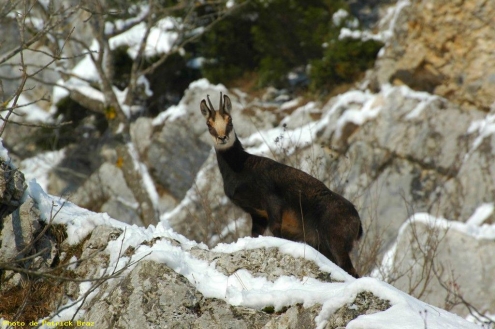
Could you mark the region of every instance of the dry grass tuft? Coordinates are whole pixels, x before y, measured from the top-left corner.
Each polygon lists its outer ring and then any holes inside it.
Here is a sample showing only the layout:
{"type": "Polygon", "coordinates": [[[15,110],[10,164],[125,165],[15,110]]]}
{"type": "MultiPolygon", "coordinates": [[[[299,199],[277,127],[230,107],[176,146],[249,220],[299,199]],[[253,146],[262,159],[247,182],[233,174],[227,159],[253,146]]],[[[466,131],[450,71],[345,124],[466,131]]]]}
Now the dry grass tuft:
{"type": "Polygon", "coordinates": [[[24,280],[18,285],[2,293],[0,297],[0,317],[11,322],[20,321],[24,322],[27,329],[29,321],[36,321],[41,318],[50,314],[56,306],[56,302],[60,300],[63,294],[65,285],[61,285],[60,282],[44,278],[40,279],[30,279],[24,280]]]}

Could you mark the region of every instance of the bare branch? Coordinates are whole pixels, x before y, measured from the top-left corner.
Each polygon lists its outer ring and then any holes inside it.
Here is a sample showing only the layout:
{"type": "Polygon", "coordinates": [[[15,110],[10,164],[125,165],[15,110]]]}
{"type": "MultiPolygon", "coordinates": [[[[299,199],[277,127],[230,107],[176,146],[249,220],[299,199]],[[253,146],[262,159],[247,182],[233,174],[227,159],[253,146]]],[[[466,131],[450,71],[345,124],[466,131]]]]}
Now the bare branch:
{"type": "Polygon", "coordinates": [[[487,329],[492,326],[495,325],[495,321],[491,318],[487,316],[471,303],[464,298],[460,291],[458,286],[453,282],[450,284],[442,280],[442,273],[439,273],[437,268],[433,266],[432,270],[440,285],[444,289],[451,295],[454,297],[454,300],[458,300],[457,304],[464,305],[468,310],[469,314],[475,318],[476,320],[485,325],[487,325],[487,329]]]}
{"type": "MultiPolygon", "coordinates": [[[[16,106],[19,98],[23,90],[28,77],[27,72],[26,66],[24,60],[23,52],[21,49],[20,53],[20,57],[21,63],[20,63],[22,71],[22,79],[20,84],[15,94],[12,109],[8,110],[6,115],[0,128],[0,138],[4,131],[7,124],[9,117],[13,114],[13,110],[16,106]]],[[[25,15],[21,18],[18,14],[17,18],[21,33],[20,34],[21,39],[21,43],[24,44],[24,39],[25,15]]]]}
{"type": "Polygon", "coordinates": [[[4,91],[3,86],[2,80],[0,77],[0,112],[4,110],[6,106],[5,99],[4,91]]]}
{"type": "Polygon", "coordinates": [[[36,270],[31,270],[5,264],[1,264],[0,268],[3,270],[10,270],[15,272],[29,275],[33,277],[47,278],[61,281],[82,282],[95,281],[106,280],[112,278],[118,277],[118,274],[113,275],[109,275],[99,278],[89,278],[79,279],[71,277],[66,277],[58,275],[54,275],[36,270]]]}
{"type": "MultiPolygon", "coordinates": [[[[62,7],[59,12],[54,13],[51,17],[58,17],[60,18],[54,21],[49,21],[43,28],[43,29],[27,40],[23,40],[21,44],[15,48],[8,52],[0,56],[0,64],[5,62],[21,52],[25,49],[28,49],[30,46],[39,41],[49,33],[57,27],[63,24],[68,18],[76,13],[80,6],[71,6],[66,9],[62,7]]],[[[23,16],[24,18],[24,24],[22,29],[23,33],[25,29],[25,18],[29,12],[24,12],[23,16]]],[[[20,37],[24,39],[24,35],[20,37]]]]}
{"type": "MultiPolygon", "coordinates": [[[[136,57],[136,58],[133,62],[131,69],[129,82],[128,87],[128,91],[126,97],[125,103],[130,105],[133,101],[134,91],[136,87],[137,81],[140,75],[140,68],[142,67],[147,41],[152,27],[155,23],[151,15],[147,15],[147,19],[146,21],[147,27],[145,33],[141,39],[136,57]]],[[[154,10],[154,1],[150,0],[149,4],[150,6],[149,10],[152,11],[154,10]]]]}

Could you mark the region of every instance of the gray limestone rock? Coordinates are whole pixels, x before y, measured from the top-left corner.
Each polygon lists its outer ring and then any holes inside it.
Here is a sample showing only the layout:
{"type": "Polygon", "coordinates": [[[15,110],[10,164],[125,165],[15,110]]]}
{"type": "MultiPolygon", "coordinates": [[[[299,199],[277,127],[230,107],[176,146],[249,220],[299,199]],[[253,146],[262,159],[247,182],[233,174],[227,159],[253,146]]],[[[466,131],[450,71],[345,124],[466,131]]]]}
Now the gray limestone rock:
{"type": "Polygon", "coordinates": [[[319,269],[314,262],[301,258],[296,258],[286,254],[280,253],[277,248],[261,248],[252,250],[244,250],[232,253],[218,253],[196,249],[191,249],[191,254],[199,259],[203,259],[209,262],[214,262],[216,268],[222,273],[228,276],[233,274],[240,269],[248,270],[254,276],[265,277],[267,280],[274,281],[279,277],[283,275],[294,276],[302,280],[305,277],[315,278],[321,281],[328,282],[332,282],[331,273],[324,272],[319,269]]]}
{"type": "Polygon", "coordinates": [[[85,182],[74,194],[71,198],[71,202],[75,203],[82,207],[96,211],[107,212],[113,218],[117,218],[122,221],[131,224],[143,225],[136,211],[137,203],[132,193],[126,183],[121,170],[114,165],[107,162],[104,162],[97,172],[93,173],[85,182]]]}
{"type": "Polygon", "coordinates": [[[493,278],[495,266],[495,240],[470,233],[477,231],[475,227],[467,225],[446,224],[443,220],[433,220],[429,222],[418,220],[406,223],[398,238],[393,257],[387,271],[386,279],[396,287],[428,303],[451,311],[464,317],[469,314],[469,310],[463,302],[467,302],[476,310],[482,312],[489,312],[495,307],[493,278]]]}
{"type": "Polygon", "coordinates": [[[220,300],[203,297],[189,281],[166,266],[152,261],[142,261],[135,266],[129,274],[120,280],[115,280],[107,283],[88,306],[88,310],[82,320],[96,323],[100,326],[107,328],[211,328],[217,327],[237,329],[242,328],[261,328],[271,317],[266,313],[241,307],[231,306],[220,300]]]}
{"type": "Polygon", "coordinates": [[[25,269],[29,271],[42,273],[58,265],[60,253],[60,243],[65,237],[65,230],[56,225],[49,224],[41,220],[39,212],[35,204],[32,199],[28,197],[26,201],[9,215],[2,219],[2,225],[0,228],[0,264],[7,264],[8,268],[0,267],[0,275],[2,282],[0,286],[0,291],[5,291],[21,283],[28,275],[21,271],[13,270],[16,268],[25,269]]]}
{"type": "Polygon", "coordinates": [[[390,302],[379,298],[369,292],[365,291],[358,294],[353,302],[345,305],[338,309],[329,319],[325,329],[332,329],[345,328],[350,321],[356,318],[360,315],[367,314],[371,314],[383,311],[391,307],[390,302]]]}
{"type": "Polygon", "coordinates": [[[22,172],[16,169],[10,162],[0,159],[0,221],[6,216],[10,214],[22,204],[24,192],[27,186],[22,172]]]}
{"type": "Polygon", "coordinates": [[[262,329],[312,329],[316,327],[315,318],[318,314],[321,308],[321,305],[315,305],[309,308],[305,308],[300,305],[295,305],[290,307],[282,314],[278,316],[269,321],[262,329]]]}

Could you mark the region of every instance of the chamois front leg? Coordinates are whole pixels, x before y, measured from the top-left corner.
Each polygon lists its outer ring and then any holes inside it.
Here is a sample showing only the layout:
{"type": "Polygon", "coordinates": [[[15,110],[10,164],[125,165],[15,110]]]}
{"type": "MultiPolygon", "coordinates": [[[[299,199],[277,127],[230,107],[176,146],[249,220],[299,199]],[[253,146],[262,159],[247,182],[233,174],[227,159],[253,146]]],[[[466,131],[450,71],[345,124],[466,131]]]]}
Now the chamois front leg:
{"type": "Polygon", "coordinates": [[[272,198],[268,198],[267,203],[268,225],[268,227],[273,235],[273,236],[278,237],[282,237],[282,217],[283,207],[282,203],[279,199],[275,197],[270,197],[272,198]]]}
{"type": "Polygon", "coordinates": [[[257,214],[251,214],[252,221],[252,225],[251,236],[253,237],[257,237],[264,234],[268,226],[268,220],[267,218],[257,214]]]}

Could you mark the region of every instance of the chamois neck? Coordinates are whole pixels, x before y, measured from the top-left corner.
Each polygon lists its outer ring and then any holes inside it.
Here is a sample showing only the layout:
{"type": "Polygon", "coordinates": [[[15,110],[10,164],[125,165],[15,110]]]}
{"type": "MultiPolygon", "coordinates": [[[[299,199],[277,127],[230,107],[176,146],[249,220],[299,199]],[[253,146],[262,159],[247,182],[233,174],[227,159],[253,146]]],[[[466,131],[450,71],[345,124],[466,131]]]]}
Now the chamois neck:
{"type": "Polygon", "coordinates": [[[219,165],[222,175],[225,170],[232,170],[238,172],[242,170],[245,162],[249,155],[244,149],[241,143],[235,134],[235,140],[232,146],[228,148],[224,149],[216,149],[217,158],[219,165]]]}

